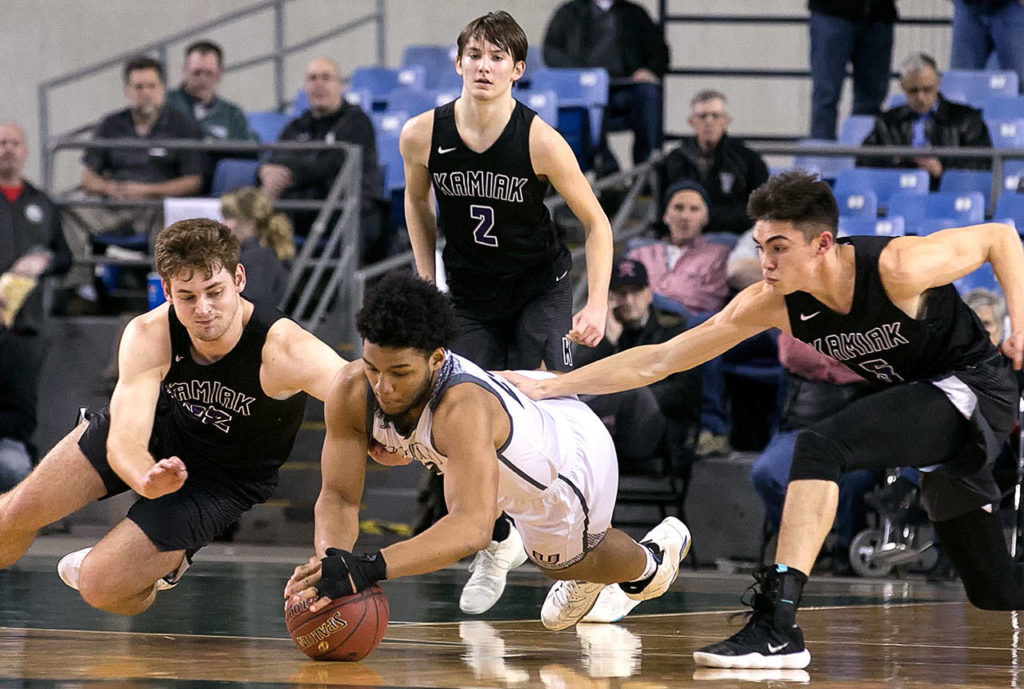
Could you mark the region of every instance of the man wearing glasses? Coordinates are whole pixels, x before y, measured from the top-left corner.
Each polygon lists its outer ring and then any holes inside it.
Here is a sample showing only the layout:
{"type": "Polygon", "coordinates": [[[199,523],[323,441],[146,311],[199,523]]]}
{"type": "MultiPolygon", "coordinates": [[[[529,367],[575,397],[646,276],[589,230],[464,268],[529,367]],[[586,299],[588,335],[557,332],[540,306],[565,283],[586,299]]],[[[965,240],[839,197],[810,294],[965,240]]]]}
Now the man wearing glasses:
{"type": "Polygon", "coordinates": [[[681,180],[698,181],[708,193],[710,204],[710,220],[704,232],[718,232],[743,233],[751,224],[746,212],[747,200],[753,190],[768,179],[768,170],[762,158],[739,141],[728,136],[726,132],[731,119],[727,112],[725,95],[715,90],[702,90],[691,99],[691,114],[687,121],[694,131],[694,136],[683,138],[679,146],[670,152],[661,164],[661,188],[663,196],[668,187],[681,180]]]}
{"type": "MultiPolygon", "coordinates": [[[[988,130],[979,110],[946,99],[940,92],[940,75],[935,60],[922,52],[908,56],[900,65],[900,84],[906,96],[906,103],[891,109],[876,118],[873,131],[865,138],[863,145],[907,145],[925,148],[934,146],[977,147],[991,148],[992,144],[988,130]]],[[[912,168],[921,168],[929,173],[931,190],[937,190],[942,172],[949,168],[972,169],[989,169],[990,161],[985,158],[962,158],[922,155],[918,156],[862,156],[857,159],[857,166],[912,168]]]]}

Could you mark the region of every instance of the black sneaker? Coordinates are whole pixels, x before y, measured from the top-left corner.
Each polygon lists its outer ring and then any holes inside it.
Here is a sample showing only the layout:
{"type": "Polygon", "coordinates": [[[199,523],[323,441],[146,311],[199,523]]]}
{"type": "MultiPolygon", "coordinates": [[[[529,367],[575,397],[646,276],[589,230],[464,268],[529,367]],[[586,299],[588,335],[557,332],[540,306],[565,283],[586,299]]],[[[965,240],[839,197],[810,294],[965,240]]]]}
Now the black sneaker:
{"type": "Polygon", "coordinates": [[[786,669],[803,669],[810,663],[810,655],[804,645],[802,630],[795,624],[788,628],[779,627],[773,621],[771,592],[765,590],[770,586],[764,574],[758,572],[755,576],[758,583],[751,587],[754,591],[753,600],[749,603],[753,608],[747,623],[740,631],[724,641],[704,647],[694,652],[693,657],[696,665],[723,668],[786,669]]]}

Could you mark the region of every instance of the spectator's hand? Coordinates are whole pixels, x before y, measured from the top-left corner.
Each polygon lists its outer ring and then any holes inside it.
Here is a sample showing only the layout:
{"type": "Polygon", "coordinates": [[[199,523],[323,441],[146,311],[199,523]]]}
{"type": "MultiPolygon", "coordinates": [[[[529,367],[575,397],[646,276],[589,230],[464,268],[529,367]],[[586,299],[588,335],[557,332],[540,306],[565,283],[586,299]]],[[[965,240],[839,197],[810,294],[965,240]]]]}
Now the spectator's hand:
{"type": "Polygon", "coordinates": [[[181,488],[187,478],[188,473],[184,463],[180,458],[174,456],[159,461],[144,475],[139,484],[135,489],[138,494],[149,499],[154,499],[174,492],[181,488]]]}
{"type": "Polygon", "coordinates": [[[276,200],[284,190],[292,185],[292,177],[290,169],[282,165],[268,163],[260,166],[258,170],[258,175],[262,189],[272,200],[276,200]]]}
{"type": "Polygon", "coordinates": [[[120,198],[131,200],[143,200],[147,198],[151,195],[150,188],[148,184],[137,182],[125,181],[119,183],[120,198]]]}
{"type": "Polygon", "coordinates": [[[927,171],[930,177],[937,179],[942,176],[943,167],[940,161],[934,157],[916,157],[912,159],[918,167],[927,171]]]}
{"type": "Polygon", "coordinates": [[[660,81],[656,74],[645,68],[639,68],[631,76],[632,80],[637,82],[657,84],[660,81]]]}
{"type": "Polygon", "coordinates": [[[567,336],[571,341],[591,347],[596,346],[601,340],[604,334],[607,307],[601,308],[589,303],[573,317],[572,328],[567,336]]]}
{"type": "Polygon", "coordinates": [[[11,268],[10,272],[20,275],[33,278],[38,278],[46,269],[49,266],[52,255],[50,251],[32,251],[25,254],[18,259],[11,268]]]}
{"type": "Polygon", "coordinates": [[[1001,347],[1003,354],[1009,358],[1013,363],[1014,370],[1022,370],[1022,355],[1024,355],[1024,331],[1014,331],[1003,343],[1001,347]]]}
{"type": "Polygon", "coordinates": [[[125,183],[120,181],[108,180],[105,185],[104,195],[115,200],[123,200],[127,198],[124,193],[123,188],[125,183]]]}

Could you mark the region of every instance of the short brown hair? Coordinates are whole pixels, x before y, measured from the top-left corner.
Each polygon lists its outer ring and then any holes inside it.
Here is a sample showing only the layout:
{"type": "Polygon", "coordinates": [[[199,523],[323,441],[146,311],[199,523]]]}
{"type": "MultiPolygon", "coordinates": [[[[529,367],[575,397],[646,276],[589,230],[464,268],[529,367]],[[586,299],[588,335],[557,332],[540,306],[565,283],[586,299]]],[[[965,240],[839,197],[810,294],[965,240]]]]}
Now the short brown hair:
{"type": "Polygon", "coordinates": [[[155,70],[162,85],[166,83],[166,77],[164,67],[160,61],[145,55],[138,55],[127,60],[123,68],[123,81],[127,86],[132,72],[144,70],[155,70]]]}
{"type": "Polygon", "coordinates": [[[815,176],[801,171],[788,171],[772,177],[753,192],[748,201],[747,214],[754,221],[763,220],[791,221],[809,242],[822,231],[836,232],[838,223],[838,206],[829,185],[815,176]]]}
{"type": "Polygon", "coordinates": [[[227,226],[213,220],[202,218],[195,218],[176,222],[162,230],[156,238],[155,253],[155,267],[165,285],[169,286],[172,277],[178,277],[188,271],[188,280],[198,271],[203,271],[207,280],[220,267],[233,274],[239,261],[239,241],[227,226]]]}
{"type": "Polygon", "coordinates": [[[207,54],[214,54],[217,59],[218,67],[222,67],[223,63],[223,49],[216,43],[207,39],[202,39],[189,44],[185,49],[184,53],[186,60],[193,52],[197,52],[202,55],[207,54]]]}
{"type": "Polygon", "coordinates": [[[525,61],[528,49],[528,42],[525,32],[511,15],[505,11],[491,12],[472,21],[461,32],[457,41],[457,57],[461,58],[467,43],[472,39],[484,40],[509,53],[515,62],[525,61]]]}

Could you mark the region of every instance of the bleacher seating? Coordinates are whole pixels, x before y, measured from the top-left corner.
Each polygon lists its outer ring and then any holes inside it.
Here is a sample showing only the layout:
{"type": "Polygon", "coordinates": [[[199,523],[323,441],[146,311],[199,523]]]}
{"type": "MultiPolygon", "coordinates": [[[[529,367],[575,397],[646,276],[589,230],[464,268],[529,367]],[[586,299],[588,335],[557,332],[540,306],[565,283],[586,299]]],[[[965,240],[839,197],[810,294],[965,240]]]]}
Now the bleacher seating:
{"type": "Polygon", "coordinates": [[[884,218],[852,217],[839,215],[838,229],[841,234],[849,236],[902,236],[904,232],[904,222],[901,216],[892,216],[884,218]]]}
{"type": "Polygon", "coordinates": [[[939,191],[948,192],[981,192],[986,200],[986,208],[990,208],[992,204],[989,200],[992,193],[992,172],[987,170],[971,170],[949,169],[944,171],[940,180],[939,191]]]}
{"type": "Polygon", "coordinates": [[[876,193],[871,189],[861,191],[836,194],[836,199],[841,217],[864,218],[876,219],[878,208],[878,201],[876,193]]]}
{"type": "Polygon", "coordinates": [[[982,110],[985,118],[1000,119],[1024,119],[1024,96],[1018,95],[999,95],[986,98],[982,104],[982,110]]]}
{"type": "Polygon", "coordinates": [[[529,91],[554,91],[558,96],[558,130],[570,144],[585,170],[589,168],[591,155],[599,143],[604,109],[607,103],[609,78],[607,71],[602,68],[582,69],[560,69],[551,68],[537,71],[530,80],[529,91]]]}
{"type": "Polygon", "coordinates": [[[924,195],[911,192],[901,192],[893,195],[888,206],[888,214],[903,216],[906,234],[926,234],[946,227],[976,224],[984,221],[985,196],[978,192],[957,193],[953,192],[936,192],[924,195]],[[946,218],[953,223],[944,225],[946,218]]]}
{"type": "Polygon", "coordinates": [[[1024,149],[1024,119],[991,119],[986,117],[985,122],[988,127],[992,143],[994,148],[1019,148],[1024,149]]]}
{"type": "Polygon", "coordinates": [[[426,86],[426,69],[421,65],[412,65],[399,68],[375,67],[356,67],[353,72],[347,88],[356,91],[362,90],[369,91],[373,101],[373,110],[385,110],[388,99],[393,92],[400,90],[411,90],[422,91],[426,86]]]}
{"type": "Polygon", "coordinates": [[[252,186],[256,184],[256,174],[260,163],[256,160],[244,159],[222,158],[216,164],[211,183],[211,195],[216,196],[247,186],[252,186]]]}
{"type": "MultiPolygon", "coordinates": [[[[808,154],[794,155],[793,168],[816,174],[826,180],[835,180],[841,171],[854,168],[855,163],[854,156],[828,156],[808,154]]],[[[798,145],[809,148],[834,146],[837,142],[821,139],[800,139],[798,145]]]]}
{"type": "Polygon", "coordinates": [[[369,90],[363,89],[354,90],[352,89],[346,89],[343,93],[343,97],[346,102],[350,104],[359,106],[364,112],[369,113],[373,111],[373,98],[372,94],[369,90]]]}
{"type": "Polygon", "coordinates": [[[300,88],[287,113],[292,117],[297,117],[310,108],[309,102],[304,90],[300,88]]]}
{"type": "Polygon", "coordinates": [[[382,101],[375,101],[374,110],[378,111],[382,110],[386,112],[400,112],[405,113],[409,116],[414,116],[434,108],[437,104],[437,95],[433,90],[399,89],[393,91],[382,101]]]}
{"type": "Polygon", "coordinates": [[[1021,179],[1024,178],[1024,159],[1012,159],[1010,160],[1004,160],[1003,171],[1003,181],[1002,188],[1003,192],[1016,192],[1020,184],[1021,179]]]}
{"type": "Polygon", "coordinates": [[[426,75],[425,88],[433,90],[453,88],[453,82],[455,88],[461,88],[461,78],[456,74],[454,65],[457,52],[456,45],[409,45],[404,49],[402,65],[407,66],[419,65],[425,69],[426,75]]]}
{"type": "Polygon", "coordinates": [[[250,129],[256,134],[260,141],[265,143],[276,141],[280,133],[292,118],[289,114],[272,111],[254,111],[246,114],[247,119],[250,129]]]}
{"type": "Polygon", "coordinates": [[[1008,219],[1012,219],[1018,232],[1024,232],[1024,194],[1008,192],[1004,192],[997,201],[993,215],[993,220],[1002,222],[1008,219]]]}
{"type": "Polygon", "coordinates": [[[962,296],[973,289],[979,288],[983,288],[1000,293],[1002,293],[1001,287],[995,277],[991,264],[986,262],[973,272],[953,282],[955,286],[962,296]]]}
{"type": "Polygon", "coordinates": [[[852,168],[839,171],[836,178],[835,191],[838,194],[870,190],[875,191],[880,206],[887,207],[891,197],[897,192],[927,194],[929,187],[929,175],[925,170],[868,168],[852,168]]]}
{"type": "Polygon", "coordinates": [[[966,103],[971,106],[980,108],[987,98],[997,95],[1005,95],[1012,96],[1018,94],[1018,76],[1014,71],[980,70],[963,70],[953,69],[945,72],[941,78],[941,91],[948,99],[966,103]]]}
{"type": "Polygon", "coordinates": [[[842,121],[840,127],[838,137],[838,143],[845,145],[860,145],[872,130],[874,126],[875,117],[871,115],[851,115],[842,121]]]}
{"type": "Polygon", "coordinates": [[[404,172],[402,160],[399,149],[399,138],[402,127],[409,117],[405,111],[390,111],[381,113],[372,113],[371,118],[375,132],[378,159],[384,170],[384,178],[385,190],[389,195],[404,188],[404,172]]]}
{"type": "Polygon", "coordinates": [[[530,90],[517,94],[517,100],[520,100],[525,105],[535,111],[549,125],[557,128],[558,124],[558,98],[556,92],[549,90],[545,91],[535,90],[530,90]]]}

